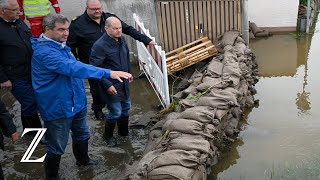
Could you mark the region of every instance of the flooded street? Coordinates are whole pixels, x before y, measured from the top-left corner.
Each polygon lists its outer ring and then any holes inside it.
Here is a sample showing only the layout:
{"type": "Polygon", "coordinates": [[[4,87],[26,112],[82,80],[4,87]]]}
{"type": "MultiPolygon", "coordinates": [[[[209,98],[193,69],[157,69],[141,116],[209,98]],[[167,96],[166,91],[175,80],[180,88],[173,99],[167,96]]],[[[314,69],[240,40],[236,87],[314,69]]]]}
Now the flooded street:
{"type": "MultiPolygon", "coordinates": [[[[213,167],[212,173],[207,178],[211,180],[217,179],[226,180],[270,180],[274,169],[285,164],[298,164],[319,155],[320,149],[320,95],[320,73],[319,69],[320,63],[319,59],[320,55],[320,22],[318,22],[314,35],[304,36],[291,34],[281,35],[275,35],[266,39],[252,40],[250,47],[257,57],[260,74],[260,79],[256,86],[257,93],[254,98],[259,100],[259,105],[247,113],[246,119],[242,122],[244,127],[237,140],[233,143],[228,151],[222,154],[218,164],[213,167]]],[[[88,117],[92,136],[89,142],[89,155],[100,163],[95,167],[77,168],[72,151],[70,137],[66,152],[62,157],[59,174],[62,179],[121,179],[127,164],[141,158],[147,140],[148,130],[144,128],[131,128],[129,138],[125,139],[118,138],[120,145],[113,148],[106,147],[106,143],[102,140],[102,134],[104,130],[104,121],[93,120],[93,113],[90,107],[92,100],[89,91],[88,83],[86,83],[88,102],[88,117]]],[[[6,179],[44,179],[43,163],[19,163],[22,157],[33,138],[22,137],[15,145],[10,145],[10,139],[6,139],[6,151],[0,153],[0,157],[6,179]]],[[[139,119],[147,119],[158,111],[157,107],[160,103],[157,97],[146,78],[134,79],[131,87],[132,109],[130,113],[130,122],[139,119]]],[[[74,0],[64,0],[59,2],[63,13],[70,19],[83,13],[85,9],[85,0],[78,1],[74,0]]],[[[15,115],[14,120],[19,132],[23,132],[20,120],[20,104],[7,92],[1,91],[1,98],[9,108],[11,113],[15,115]]],[[[39,144],[32,158],[37,159],[44,155],[45,147],[39,144]]],[[[139,71],[137,65],[133,65],[134,77],[138,77],[139,71]]]]}
{"type": "MultiPolygon", "coordinates": [[[[249,113],[244,126],[244,130],[240,133],[239,138],[232,146],[228,152],[224,153],[219,163],[213,168],[214,170],[208,179],[235,180],[256,180],[271,179],[274,172],[279,166],[292,165],[299,165],[303,162],[307,162],[314,158],[318,158],[320,149],[320,96],[319,92],[320,86],[320,75],[319,71],[320,63],[319,59],[320,55],[319,49],[320,43],[320,23],[318,22],[313,36],[285,35],[275,35],[267,39],[255,40],[251,41],[250,47],[257,57],[260,74],[260,80],[256,85],[257,93],[254,98],[259,99],[259,106],[255,108],[249,113]]],[[[320,173],[318,170],[318,178],[320,173]]]]}
{"type": "MultiPolygon", "coordinates": [[[[134,160],[140,159],[147,141],[148,131],[142,128],[131,128],[129,131],[129,138],[125,139],[116,137],[119,141],[120,145],[113,148],[106,147],[106,143],[102,140],[102,135],[104,131],[104,121],[99,121],[95,120],[91,106],[92,101],[87,80],[86,82],[86,88],[88,100],[88,116],[91,134],[91,138],[89,141],[89,154],[91,158],[98,161],[98,165],[93,167],[79,168],[75,165],[75,159],[72,152],[72,142],[70,136],[67,148],[65,153],[61,159],[59,174],[61,179],[113,179],[120,179],[124,175],[123,171],[126,169],[126,164],[130,164],[134,160]]],[[[44,179],[44,174],[43,163],[19,163],[32,140],[32,137],[22,137],[16,144],[12,145],[10,139],[5,138],[6,150],[0,154],[0,158],[5,177],[9,180],[14,179],[44,179]]],[[[140,119],[148,118],[158,110],[157,107],[160,103],[157,97],[146,78],[134,79],[130,87],[131,93],[132,105],[130,113],[130,121],[134,121],[140,119]]],[[[18,132],[22,134],[22,127],[20,119],[20,105],[13,97],[10,92],[0,91],[1,99],[9,108],[10,113],[14,115],[14,122],[17,127],[18,132]]],[[[85,0],[78,1],[72,0],[65,1],[59,1],[62,11],[61,13],[66,15],[70,21],[75,17],[82,14],[85,10],[85,0]]],[[[45,153],[45,145],[39,145],[30,159],[37,159],[42,157],[45,153]]],[[[134,78],[140,74],[137,66],[133,64],[134,78]]],[[[109,9],[104,7],[105,10],[109,9]]],[[[103,110],[107,113],[106,109],[103,110]]]]}

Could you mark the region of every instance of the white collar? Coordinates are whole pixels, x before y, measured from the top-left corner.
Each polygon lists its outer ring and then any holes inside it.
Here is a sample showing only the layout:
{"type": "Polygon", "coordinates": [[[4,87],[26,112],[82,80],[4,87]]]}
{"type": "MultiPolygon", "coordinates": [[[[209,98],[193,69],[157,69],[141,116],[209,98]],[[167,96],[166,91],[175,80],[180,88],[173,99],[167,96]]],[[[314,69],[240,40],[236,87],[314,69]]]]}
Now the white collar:
{"type": "Polygon", "coordinates": [[[63,43],[58,42],[47,37],[46,37],[43,33],[39,36],[42,37],[50,41],[52,41],[60,45],[62,48],[66,47],[66,42],[61,42],[63,43]]]}

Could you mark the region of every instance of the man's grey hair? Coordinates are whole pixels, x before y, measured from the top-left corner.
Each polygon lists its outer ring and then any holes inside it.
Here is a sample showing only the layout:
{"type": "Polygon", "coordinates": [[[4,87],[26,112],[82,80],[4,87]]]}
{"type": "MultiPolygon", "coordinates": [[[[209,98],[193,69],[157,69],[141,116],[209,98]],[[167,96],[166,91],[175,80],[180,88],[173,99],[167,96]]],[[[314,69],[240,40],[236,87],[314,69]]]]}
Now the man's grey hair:
{"type": "Polygon", "coordinates": [[[61,14],[50,14],[46,16],[45,17],[43,20],[43,24],[42,26],[44,31],[45,31],[45,27],[48,27],[50,29],[54,29],[55,27],[55,23],[61,23],[63,24],[70,21],[63,15],[61,14]]]}
{"type": "Polygon", "coordinates": [[[100,2],[102,4],[101,0],[88,0],[86,1],[86,5],[88,8],[88,4],[92,2],[100,2]]]}
{"type": "Polygon", "coordinates": [[[9,0],[0,0],[0,8],[5,8],[9,6],[9,0]]]}

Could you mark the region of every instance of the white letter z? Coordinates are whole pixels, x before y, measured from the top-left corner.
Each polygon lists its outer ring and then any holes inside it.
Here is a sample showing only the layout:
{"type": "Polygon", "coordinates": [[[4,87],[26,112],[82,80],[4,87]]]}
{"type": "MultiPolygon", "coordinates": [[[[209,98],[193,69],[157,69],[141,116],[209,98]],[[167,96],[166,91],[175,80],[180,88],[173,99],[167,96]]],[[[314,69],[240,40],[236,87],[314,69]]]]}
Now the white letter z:
{"type": "Polygon", "coordinates": [[[37,132],[34,138],[28,148],[21,160],[20,162],[43,162],[46,156],[46,154],[42,157],[38,159],[34,160],[30,160],[30,158],[38,144],[45,133],[46,132],[46,128],[25,128],[21,137],[22,137],[28,132],[33,131],[37,131],[37,132]]]}

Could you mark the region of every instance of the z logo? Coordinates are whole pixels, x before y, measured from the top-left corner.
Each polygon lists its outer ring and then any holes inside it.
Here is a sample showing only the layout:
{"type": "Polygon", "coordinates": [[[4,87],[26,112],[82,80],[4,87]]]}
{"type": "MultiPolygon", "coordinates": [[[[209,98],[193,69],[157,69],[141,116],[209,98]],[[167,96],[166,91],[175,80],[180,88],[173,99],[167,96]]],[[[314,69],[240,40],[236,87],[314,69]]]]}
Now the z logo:
{"type": "Polygon", "coordinates": [[[31,157],[33,153],[46,131],[46,128],[25,128],[21,137],[22,137],[27,133],[31,131],[37,131],[37,132],[34,138],[28,148],[21,160],[20,162],[43,162],[46,156],[46,154],[42,157],[38,159],[34,160],[30,160],[30,156],[31,157]]]}

